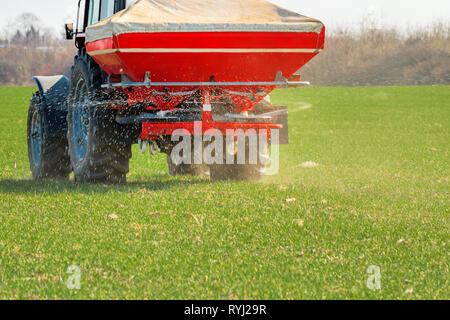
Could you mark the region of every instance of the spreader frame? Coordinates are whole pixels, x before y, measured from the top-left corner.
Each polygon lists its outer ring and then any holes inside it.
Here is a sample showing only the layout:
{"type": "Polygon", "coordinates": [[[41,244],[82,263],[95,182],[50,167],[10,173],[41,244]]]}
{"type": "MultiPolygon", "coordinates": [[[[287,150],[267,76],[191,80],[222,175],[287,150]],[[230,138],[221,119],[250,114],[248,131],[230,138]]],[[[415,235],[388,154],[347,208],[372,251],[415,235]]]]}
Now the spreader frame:
{"type": "Polygon", "coordinates": [[[226,135],[228,130],[237,130],[241,129],[245,131],[253,129],[256,134],[260,134],[261,130],[265,130],[265,135],[270,138],[272,129],[281,129],[284,127],[279,124],[273,124],[269,122],[264,122],[220,121],[215,121],[212,116],[212,110],[211,101],[213,96],[211,91],[214,89],[202,89],[203,102],[202,107],[202,121],[164,121],[163,119],[159,122],[143,122],[141,135],[138,139],[145,140],[156,140],[161,136],[170,136],[176,131],[182,129],[186,134],[195,135],[203,135],[213,129],[219,130],[222,134],[226,135]]]}

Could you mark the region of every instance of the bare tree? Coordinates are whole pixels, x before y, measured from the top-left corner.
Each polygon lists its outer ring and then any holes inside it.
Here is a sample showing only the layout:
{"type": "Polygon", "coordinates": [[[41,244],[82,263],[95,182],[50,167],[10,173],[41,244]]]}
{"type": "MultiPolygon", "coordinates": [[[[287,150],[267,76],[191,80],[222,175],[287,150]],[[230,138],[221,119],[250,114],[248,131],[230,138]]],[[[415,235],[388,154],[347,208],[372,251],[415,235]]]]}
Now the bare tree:
{"type": "Polygon", "coordinates": [[[36,30],[39,30],[42,26],[42,24],[39,18],[34,14],[29,12],[25,12],[25,13],[20,14],[14,21],[12,25],[17,30],[19,30],[23,32],[32,28],[36,30]]]}

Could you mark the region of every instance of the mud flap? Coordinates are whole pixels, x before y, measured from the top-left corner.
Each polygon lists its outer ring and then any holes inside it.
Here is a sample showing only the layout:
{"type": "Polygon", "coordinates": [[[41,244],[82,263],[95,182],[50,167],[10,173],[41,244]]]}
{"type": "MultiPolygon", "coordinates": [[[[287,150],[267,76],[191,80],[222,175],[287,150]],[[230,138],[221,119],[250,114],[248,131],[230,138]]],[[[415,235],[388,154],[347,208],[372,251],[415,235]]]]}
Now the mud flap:
{"type": "Polygon", "coordinates": [[[50,137],[65,137],[67,132],[67,123],[66,119],[67,111],[67,98],[69,90],[69,79],[64,76],[60,76],[44,77],[36,76],[32,78],[38,86],[40,99],[39,104],[39,108],[43,117],[43,128],[46,135],[50,137]]]}

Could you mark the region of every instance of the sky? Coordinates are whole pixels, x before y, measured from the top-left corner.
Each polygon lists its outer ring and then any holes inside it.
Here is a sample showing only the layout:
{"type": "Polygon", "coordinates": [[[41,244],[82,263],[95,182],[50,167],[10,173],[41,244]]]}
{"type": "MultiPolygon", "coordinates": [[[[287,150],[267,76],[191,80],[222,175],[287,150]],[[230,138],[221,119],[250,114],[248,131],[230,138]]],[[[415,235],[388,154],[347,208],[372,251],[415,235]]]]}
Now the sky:
{"type": "MultiPolygon", "coordinates": [[[[324,0],[269,0],[272,2],[302,14],[322,20],[327,25],[329,30],[337,26],[350,26],[361,21],[363,17],[370,15],[377,17],[380,25],[388,27],[395,26],[406,28],[431,24],[433,21],[450,22],[450,0],[324,0]]],[[[78,0],[4,0],[1,6],[0,15],[0,30],[2,30],[20,14],[24,12],[31,12],[38,16],[47,28],[63,30],[64,23],[73,22],[78,0]]]]}

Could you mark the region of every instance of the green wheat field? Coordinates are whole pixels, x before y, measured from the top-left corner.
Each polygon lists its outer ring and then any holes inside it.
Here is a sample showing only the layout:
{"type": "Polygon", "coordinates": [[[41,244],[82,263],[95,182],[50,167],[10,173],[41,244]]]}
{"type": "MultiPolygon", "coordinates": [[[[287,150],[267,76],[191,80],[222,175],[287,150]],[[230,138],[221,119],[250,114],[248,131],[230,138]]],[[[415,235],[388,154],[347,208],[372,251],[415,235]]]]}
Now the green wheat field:
{"type": "Polygon", "coordinates": [[[431,87],[303,88],[276,91],[271,97],[274,104],[288,106],[290,111],[290,145],[281,147],[280,174],[266,177],[263,184],[235,182],[211,183],[207,178],[169,177],[164,156],[141,155],[134,146],[127,186],[77,185],[72,182],[32,181],[27,157],[26,128],[28,103],[34,88],[0,87],[0,298],[5,299],[431,299],[450,299],[449,280],[449,230],[450,225],[449,198],[450,86],[431,87]],[[80,290],[68,290],[69,266],[80,267],[80,290]],[[380,291],[367,287],[369,266],[379,266],[380,291]],[[304,165],[311,160],[317,165],[304,165]]]}

